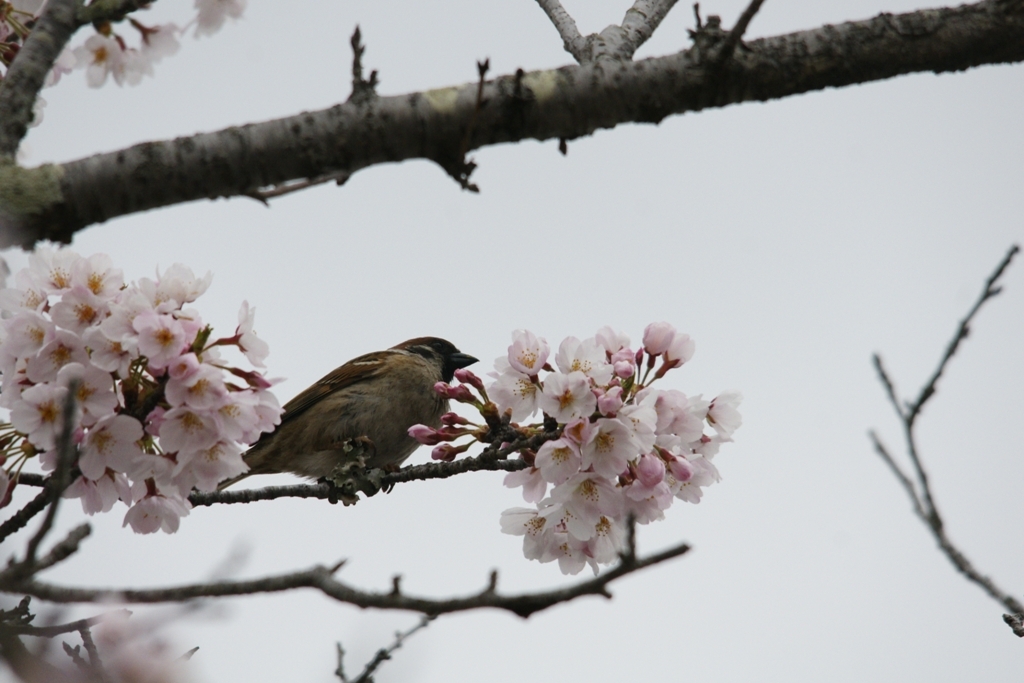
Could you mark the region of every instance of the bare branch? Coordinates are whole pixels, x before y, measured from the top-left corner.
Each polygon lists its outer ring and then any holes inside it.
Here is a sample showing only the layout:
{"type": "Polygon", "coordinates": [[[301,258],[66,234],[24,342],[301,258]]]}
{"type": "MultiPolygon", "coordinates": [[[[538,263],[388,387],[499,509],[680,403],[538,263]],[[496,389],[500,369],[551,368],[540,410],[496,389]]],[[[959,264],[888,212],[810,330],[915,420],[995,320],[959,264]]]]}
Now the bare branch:
{"type": "Polygon", "coordinates": [[[376,70],[372,70],[368,80],[364,79],[363,74],[362,57],[365,51],[365,47],[362,43],[360,29],[357,25],[350,41],[353,51],[352,78],[352,91],[348,101],[360,104],[367,102],[377,96],[376,89],[378,82],[376,70]]]}
{"type": "Polygon", "coordinates": [[[130,610],[120,609],[99,615],[59,625],[40,627],[27,625],[21,626],[9,626],[4,628],[16,634],[37,637],[51,638],[63,634],[82,631],[100,623],[114,614],[130,616],[130,610]]]}
{"type": "Polygon", "coordinates": [[[1020,613],[1015,614],[1004,614],[1003,617],[1004,622],[1011,627],[1011,628],[1016,636],[1024,638],[1024,614],[1020,613]]]}
{"type": "MultiPolygon", "coordinates": [[[[482,455],[476,457],[464,458],[449,462],[434,462],[406,467],[394,473],[387,473],[381,478],[382,486],[386,487],[399,483],[447,478],[471,471],[517,471],[525,468],[529,465],[521,459],[507,460],[482,455]]],[[[188,498],[193,506],[206,506],[216,504],[248,503],[287,497],[330,499],[338,494],[334,487],[325,483],[306,485],[283,486],[203,493],[195,492],[188,498]]]]}
{"type": "MultiPolygon", "coordinates": [[[[749,101],[765,101],[811,91],[874,81],[914,72],[963,70],[982,64],[1024,61],[1024,3],[984,0],[975,4],[877,17],[752,41],[719,68],[709,69],[701,50],[686,50],[667,56],[634,62],[620,59],[501,77],[487,81],[483,94],[489,105],[478,113],[468,152],[481,147],[525,140],[571,140],[628,122],[655,123],[670,115],[749,101]]],[[[148,142],[70,162],[27,169],[0,166],[0,248],[16,245],[27,247],[44,238],[67,243],[78,229],[130,213],[201,199],[251,195],[254,190],[342,171],[353,173],[372,165],[418,158],[446,164],[458,149],[468,123],[476,110],[478,82],[375,99],[367,104],[345,103],[319,111],[171,140],[148,142]]]]}
{"type": "Polygon", "coordinates": [[[934,373],[922,389],[916,401],[910,406],[907,418],[908,423],[912,425],[926,402],[935,393],[936,384],[942,375],[946,366],[957,350],[961,341],[968,336],[970,323],[985,302],[999,294],[1003,290],[995,285],[1020,249],[1018,245],[1013,245],[985,284],[985,288],[967,315],[961,322],[956,334],[948,345],[944,355],[934,373]]]}
{"type": "Polygon", "coordinates": [[[55,486],[49,491],[50,495],[49,510],[40,527],[28,543],[24,564],[30,566],[35,564],[38,548],[54,523],[62,493],[71,484],[71,471],[76,449],[72,439],[75,423],[76,395],[81,382],[77,380],[71,380],[68,386],[62,412],[62,429],[56,444],[57,454],[57,466],[54,474],[55,486]]]}
{"type": "Polygon", "coordinates": [[[96,22],[107,21],[120,21],[128,14],[153,4],[157,0],[94,0],[87,5],[79,4],[76,17],[80,26],[96,22]]]}
{"type": "Polygon", "coordinates": [[[17,475],[18,484],[35,487],[44,487],[50,479],[50,477],[43,475],[31,473],[26,473],[22,472],[17,475]]]}
{"type": "MultiPolygon", "coordinates": [[[[86,624],[78,630],[83,643],[83,647],[89,656],[89,665],[91,670],[99,682],[103,683],[108,679],[105,672],[100,658],[99,653],[92,636],[90,625],[86,624]]],[[[129,616],[131,613],[126,610],[120,610],[120,612],[126,612],[129,616]]]]}
{"type": "Polygon", "coordinates": [[[949,539],[945,532],[943,521],[936,506],[922,461],[919,456],[914,433],[915,421],[926,401],[935,393],[937,382],[962,341],[969,334],[969,325],[983,304],[1001,291],[996,283],[1019,250],[1019,246],[1013,245],[988,280],[981,295],[959,326],[936,370],[922,389],[914,403],[908,404],[906,410],[901,407],[893,385],[882,365],[880,357],[876,354],[874,358],[875,366],[889,398],[901,420],[908,451],[918,479],[918,490],[900,469],[874,432],[869,432],[876,450],[890,468],[913,501],[915,512],[931,531],[941,549],[956,569],[970,581],[975,583],[1013,614],[1004,615],[1004,619],[1014,630],[1015,634],[1024,637],[1024,631],[1015,616],[1024,613],[1024,605],[1009,594],[1002,590],[988,577],[981,574],[949,539]]]}
{"type": "Polygon", "coordinates": [[[882,458],[890,468],[897,479],[905,489],[913,504],[915,512],[922,520],[928,523],[928,516],[919,498],[912,482],[903,472],[889,453],[876,433],[873,430],[869,432],[869,437],[872,441],[876,451],[882,458]]]}
{"type": "Polygon", "coordinates": [[[887,395],[890,401],[901,420],[905,420],[906,418],[895,390],[894,384],[885,369],[880,355],[876,353],[873,356],[873,361],[880,380],[886,389],[887,395]]]}
{"type": "Polygon", "coordinates": [[[23,594],[58,603],[107,602],[118,603],[156,603],[189,601],[202,598],[245,595],[286,591],[301,588],[314,588],[337,601],[365,608],[407,610],[429,615],[437,615],[483,608],[502,609],[525,618],[538,611],[588,595],[597,595],[610,598],[609,584],[620,577],[683,555],[691,548],[686,544],[680,544],[646,558],[631,560],[625,558],[613,568],[592,579],[565,588],[548,591],[505,596],[497,594],[491,583],[478,593],[463,597],[447,599],[434,599],[409,596],[399,592],[366,592],[355,589],[335,579],[332,574],[338,569],[318,566],[306,571],[247,581],[225,581],[166,588],[137,590],[119,589],[91,589],[64,587],[33,580],[6,580],[0,573],[0,592],[23,594]]]}
{"type": "Polygon", "coordinates": [[[51,0],[44,8],[32,31],[9,68],[0,88],[0,140],[0,161],[13,162],[14,156],[34,117],[33,108],[37,96],[44,84],[47,75],[62,50],[79,26],[76,18],[77,0],[51,0]]]}
{"type": "Polygon", "coordinates": [[[714,59],[718,64],[723,63],[731,57],[746,31],[749,24],[763,4],[764,0],[751,0],[750,4],[741,15],[736,24],[725,39],[714,59]]]}
{"type": "Polygon", "coordinates": [[[0,525],[0,541],[23,528],[36,515],[45,510],[51,499],[51,491],[57,487],[57,482],[49,477],[45,488],[33,499],[0,525]]]}
{"type": "Polygon", "coordinates": [[[267,189],[256,190],[246,195],[269,206],[269,199],[285,195],[319,185],[334,181],[339,187],[345,184],[352,175],[346,171],[339,171],[308,179],[286,183],[267,189]]]}
{"type": "Polygon", "coordinates": [[[392,654],[401,647],[405,640],[420,630],[427,627],[432,620],[437,617],[433,615],[424,615],[415,626],[404,632],[396,632],[394,641],[388,646],[377,651],[373,658],[366,664],[362,672],[355,679],[349,679],[344,675],[343,662],[344,651],[340,643],[337,644],[338,660],[338,666],[335,673],[343,683],[372,683],[373,675],[383,662],[389,660],[392,654]]]}
{"type": "Polygon", "coordinates": [[[547,15],[563,40],[564,49],[573,56],[576,61],[581,64],[588,60],[586,39],[580,33],[573,19],[562,6],[559,0],[536,0],[547,15]]]}
{"type": "Polygon", "coordinates": [[[621,26],[627,36],[628,51],[624,53],[622,57],[631,59],[633,55],[651,36],[671,9],[676,4],[677,0],[636,0],[633,5],[626,13],[621,26]]]}

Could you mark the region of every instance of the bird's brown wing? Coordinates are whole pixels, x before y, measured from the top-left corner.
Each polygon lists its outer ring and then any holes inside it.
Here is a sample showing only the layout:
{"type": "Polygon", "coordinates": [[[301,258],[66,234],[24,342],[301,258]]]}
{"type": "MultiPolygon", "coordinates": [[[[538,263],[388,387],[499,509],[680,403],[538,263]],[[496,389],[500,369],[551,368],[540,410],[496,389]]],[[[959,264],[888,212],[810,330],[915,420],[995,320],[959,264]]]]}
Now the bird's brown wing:
{"type": "Polygon", "coordinates": [[[383,368],[382,357],[382,352],[374,352],[356,358],[335,369],[286,403],[281,418],[282,424],[294,418],[325,397],[334,392],[367,380],[377,376],[383,368]]]}

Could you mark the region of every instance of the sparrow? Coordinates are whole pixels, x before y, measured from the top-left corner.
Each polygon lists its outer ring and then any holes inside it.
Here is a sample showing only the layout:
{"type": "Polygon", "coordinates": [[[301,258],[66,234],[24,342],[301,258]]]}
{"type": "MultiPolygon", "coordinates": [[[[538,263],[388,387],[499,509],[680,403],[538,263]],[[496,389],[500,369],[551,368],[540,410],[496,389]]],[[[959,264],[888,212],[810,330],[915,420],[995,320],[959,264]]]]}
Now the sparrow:
{"type": "Polygon", "coordinates": [[[456,370],[477,362],[476,358],[460,352],[451,342],[435,337],[419,337],[401,343],[389,349],[366,354],[344,363],[285,404],[280,424],[275,431],[263,434],[244,456],[249,472],[220,483],[219,491],[251,475],[288,472],[312,479],[326,477],[350,456],[352,443],[358,442],[367,455],[367,468],[398,468],[420,444],[407,434],[411,425],[422,424],[436,428],[441,427],[441,416],[449,410],[449,401],[433,390],[437,381],[451,382],[456,370]]]}

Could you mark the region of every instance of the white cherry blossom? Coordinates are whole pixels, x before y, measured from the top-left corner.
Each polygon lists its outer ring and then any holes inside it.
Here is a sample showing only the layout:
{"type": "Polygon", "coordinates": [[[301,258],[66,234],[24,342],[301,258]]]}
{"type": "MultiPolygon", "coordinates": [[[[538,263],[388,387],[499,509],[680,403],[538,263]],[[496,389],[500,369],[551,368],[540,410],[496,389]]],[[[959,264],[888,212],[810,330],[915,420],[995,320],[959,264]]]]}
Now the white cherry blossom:
{"type": "Polygon", "coordinates": [[[546,362],[550,352],[550,348],[545,338],[539,338],[530,331],[520,329],[512,333],[513,342],[508,351],[508,362],[514,370],[530,376],[538,375],[546,362]]]}
{"type": "Polygon", "coordinates": [[[580,370],[568,374],[552,373],[545,378],[543,390],[538,400],[539,406],[543,411],[561,423],[569,422],[578,418],[591,415],[596,408],[597,400],[590,387],[590,381],[580,370]]]}

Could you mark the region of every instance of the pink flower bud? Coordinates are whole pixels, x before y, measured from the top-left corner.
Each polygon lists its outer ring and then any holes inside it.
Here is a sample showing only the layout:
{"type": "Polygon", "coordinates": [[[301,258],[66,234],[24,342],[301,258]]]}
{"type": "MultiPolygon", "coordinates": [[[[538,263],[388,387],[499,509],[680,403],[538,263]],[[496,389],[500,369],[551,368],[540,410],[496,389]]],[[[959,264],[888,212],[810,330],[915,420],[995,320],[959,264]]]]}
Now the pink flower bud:
{"type": "Polygon", "coordinates": [[[448,462],[453,461],[460,450],[450,444],[445,443],[436,446],[432,451],[431,456],[433,460],[436,460],[448,462]]]}
{"type": "Polygon", "coordinates": [[[484,384],[480,377],[479,377],[469,370],[464,368],[456,369],[453,376],[461,382],[472,386],[481,392],[485,391],[484,384]]]}
{"type": "Polygon", "coordinates": [[[643,337],[643,346],[650,355],[657,356],[667,351],[672,343],[676,332],[674,327],[666,322],[650,323],[645,329],[643,337]]]}
{"type": "Polygon", "coordinates": [[[439,434],[437,430],[422,424],[418,424],[411,426],[408,430],[408,435],[423,445],[437,445],[442,439],[442,435],[439,434]]]}
{"type": "Polygon", "coordinates": [[[450,388],[448,392],[448,398],[459,402],[468,403],[477,403],[477,399],[472,393],[467,385],[459,385],[450,388]]]}
{"type": "Polygon", "coordinates": [[[634,363],[630,361],[621,361],[614,363],[614,374],[620,378],[625,379],[633,376],[635,369],[634,363]]]}
{"type": "Polygon", "coordinates": [[[477,400],[466,385],[451,386],[443,382],[437,382],[434,386],[434,391],[443,397],[465,403],[478,404],[477,400]]]}
{"type": "Polygon", "coordinates": [[[619,411],[622,407],[623,403],[621,396],[622,392],[622,387],[616,386],[608,389],[603,395],[598,397],[598,410],[605,415],[613,415],[619,411]]]}
{"type": "Polygon", "coordinates": [[[468,420],[453,412],[448,412],[441,416],[442,424],[446,426],[464,425],[471,424],[468,420]]]}
{"type": "Polygon", "coordinates": [[[659,458],[653,455],[645,454],[639,460],[636,467],[636,472],[637,478],[645,487],[652,488],[663,481],[666,470],[664,462],[659,458]]]}
{"type": "Polygon", "coordinates": [[[669,469],[674,477],[680,482],[684,483],[688,481],[692,478],[695,471],[691,463],[684,458],[677,457],[669,462],[669,469]]]}

